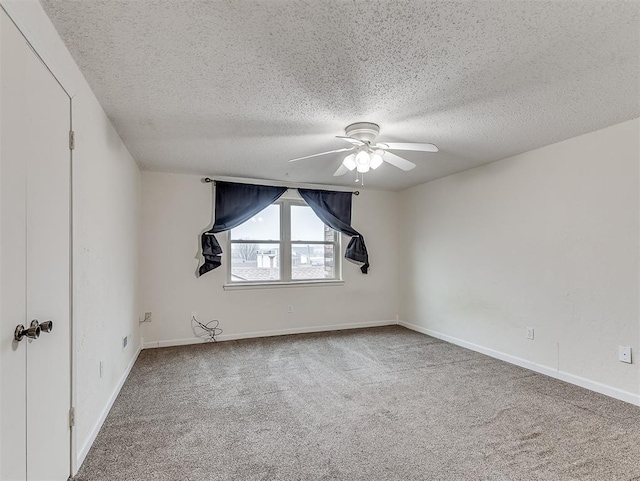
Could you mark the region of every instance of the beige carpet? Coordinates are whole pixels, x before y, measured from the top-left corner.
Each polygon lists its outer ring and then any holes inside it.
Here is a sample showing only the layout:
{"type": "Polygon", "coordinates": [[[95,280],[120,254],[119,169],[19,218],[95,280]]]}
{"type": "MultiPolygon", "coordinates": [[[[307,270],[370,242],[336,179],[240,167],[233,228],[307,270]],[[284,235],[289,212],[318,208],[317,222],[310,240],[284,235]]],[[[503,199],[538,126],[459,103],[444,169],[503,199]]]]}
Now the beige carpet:
{"type": "Polygon", "coordinates": [[[596,480],[640,480],[640,408],[629,405],[546,377],[403,328],[391,327],[227,342],[143,351],[76,478],[80,481],[153,480],[367,480],[596,480]]]}

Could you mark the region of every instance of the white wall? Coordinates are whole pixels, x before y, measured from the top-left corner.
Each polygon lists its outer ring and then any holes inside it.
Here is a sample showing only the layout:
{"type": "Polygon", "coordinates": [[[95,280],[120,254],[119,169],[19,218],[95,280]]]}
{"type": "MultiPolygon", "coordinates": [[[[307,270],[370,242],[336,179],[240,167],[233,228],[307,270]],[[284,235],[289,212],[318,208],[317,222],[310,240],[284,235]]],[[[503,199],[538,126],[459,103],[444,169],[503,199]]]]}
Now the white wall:
{"type": "MultiPolygon", "coordinates": [[[[368,275],[362,275],[358,267],[348,262],[343,263],[344,286],[304,287],[223,291],[228,269],[227,263],[197,279],[195,274],[199,263],[198,253],[200,233],[211,226],[213,214],[212,186],[202,183],[200,176],[142,172],[142,224],[140,240],[141,282],[141,310],[152,312],[152,322],[143,324],[142,333],[146,345],[169,344],[193,341],[194,337],[190,322],[191,312],[196,311],[200,320],[220,319],[224,333],[221,338],[241,337],[264,332],[296,332],[380,321],[395,321],[397,310],[397,292],[396,263],[397,259],[396,192],[364,191],[353,199],[353,225],[365,238],[370,256],[371,269],[368,275]],[[287,314],[287,305],[293,305],[293,314],[287,314]]],[[[227,235],[221,234],[217,236],[224,250],[227,235]]]]}
{"type": "Polygon", "coordinates": [[[137,166],[122,143],[63,43],[38,2],[33,0],[1,0],[3,6],[56,76],[73,96],[73,119],[76,141],[73,162],[73,313],[75,324],[76,381],[75,386],[76,428],[76,451],[81,459],[90,445],[122,378],[138,351],[139,335],[137,304],[137,244],[139,208],[139,172],[137,166]],[[121,337],[129,334],[130,343],[127,349],[121,349],[121,337]],[[99,362],[104,361],[104,375],[100,379],[99,362]]]}
{"type": "Polygon", "coordinates": [[[140,198],[140,174],[136,165],[96,101],[87,89],[85,97],[74,98],[74,126],[76,133],[76,150],[74,154],[74,259],[73,276],[74,316],[77,323],[76,339],[77,371],[77,436],[80,455],[85,456],[123,379],[140,348],[140,338],[138,318],[138,239],[140,198]],[[128,347],[122,350],[122,339],[128,335],[128,347]],[[103,361],[103,377],[100,379],[100,365],[103,361]]]}
{"type": "Polygon", "coordinates": [[[639,123],[637,119],[406,190],[400,194],[401,230],[401,319],[420,328],[502,354],[515,361],[616,396],[636,402],[640,401],[639,235],[639,123]],[[618,345],[632,346],[636,356],[633,365],[618,362],[618,345]],[[525,339],[525,326],[535,327],[535,341],[525,339]]]}

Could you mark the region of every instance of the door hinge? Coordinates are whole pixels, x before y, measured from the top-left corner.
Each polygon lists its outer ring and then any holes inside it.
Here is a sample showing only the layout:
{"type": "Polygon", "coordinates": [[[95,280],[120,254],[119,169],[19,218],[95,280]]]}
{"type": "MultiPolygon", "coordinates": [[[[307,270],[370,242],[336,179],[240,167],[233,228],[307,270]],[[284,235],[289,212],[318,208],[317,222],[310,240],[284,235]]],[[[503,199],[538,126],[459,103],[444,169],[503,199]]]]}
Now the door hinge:
{"type": "Polygon", "coordinates": [[[75,408],[71,408],[69,411],[69,425],[70,427],[74,427],[75,425],[75,408]]]}
{"type": "Polygon", "coordinates": [[[72,129],[70,132],[69,130],[69,148],[70,150],[74,150],[75,148],[75,133],[72,129]]]}

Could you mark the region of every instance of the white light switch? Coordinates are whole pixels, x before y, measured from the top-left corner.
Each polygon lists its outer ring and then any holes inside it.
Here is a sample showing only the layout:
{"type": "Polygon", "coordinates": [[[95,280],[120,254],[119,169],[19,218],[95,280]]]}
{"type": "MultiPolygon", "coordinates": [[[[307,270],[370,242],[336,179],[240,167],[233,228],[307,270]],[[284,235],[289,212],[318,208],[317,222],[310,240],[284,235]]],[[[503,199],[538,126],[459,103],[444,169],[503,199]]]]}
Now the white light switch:
{"type": "Polygon", "coordinates": [[[632,363],[631,351],[631,347],[625,346],[619,346],[619,361],[627,363],[632,363]]]}

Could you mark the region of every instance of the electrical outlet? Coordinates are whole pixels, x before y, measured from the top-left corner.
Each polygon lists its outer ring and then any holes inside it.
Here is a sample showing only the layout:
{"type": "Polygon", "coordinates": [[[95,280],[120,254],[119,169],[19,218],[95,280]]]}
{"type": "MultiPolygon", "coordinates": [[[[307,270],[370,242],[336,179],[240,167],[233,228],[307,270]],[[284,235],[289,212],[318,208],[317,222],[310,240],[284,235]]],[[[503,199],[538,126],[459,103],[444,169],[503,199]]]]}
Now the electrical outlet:
{"type": "Polygon", "coordinates": [[[632,358],[631,347],[625,346],[619,346],[619,361],[621,362],[628,363],[632,363],[632,358]]]}
{"type": "Polygon", "coordinates": [[[292,314],[293,312],[293,307],[292,305],[288,305],[287,312],[287,313],[292,314]]]}
{"type": "Polygon", "coordinates": [[[103,378],[104,370],[104,366],[103,361],[100,361],[99,366],[99,372],[100,378],[103,378]]]}
{"type": "Polygon", "coordinates": [[[527,327],[526,330],[526,338],[529,340],[534,340],[534,328],[532,327],[527,327]]]}
{"type": "Polygon", "coordinates": [[[127,347],[128,343],[128,336],[124,336],[122,339],[122,348],[123,350],[127,347]]]}
{"type": "Polygon", "coordinates": [[[144,322],[151,322],[152,312],[145,312],[144,319],[143,323],[144,322]]]}

